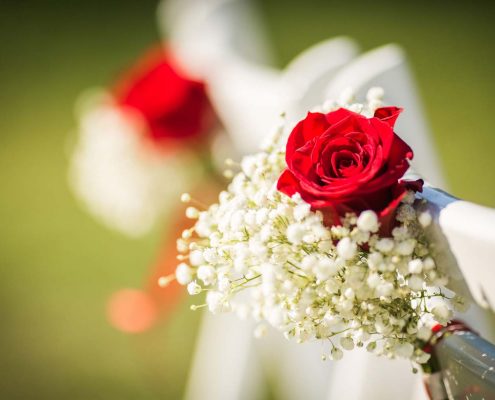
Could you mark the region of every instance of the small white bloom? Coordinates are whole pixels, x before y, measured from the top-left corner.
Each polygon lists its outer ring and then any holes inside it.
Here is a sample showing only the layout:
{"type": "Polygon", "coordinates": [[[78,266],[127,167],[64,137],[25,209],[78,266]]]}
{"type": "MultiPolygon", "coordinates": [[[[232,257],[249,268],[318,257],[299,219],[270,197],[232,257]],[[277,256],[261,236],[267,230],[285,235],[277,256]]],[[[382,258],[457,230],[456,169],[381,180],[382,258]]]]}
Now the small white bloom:
{"type": "Polygon", "coordinates": [[[366,210],[368,211],[363,211],[359,216],[358,220],[357,221],[357,226],[361,231],[366,232],[376,232],[378,229],[378,218],[375,212],[371,210],[366,210]]]}
{"type": "Polygon", "coordinates": [[[190,263],[194,266],[198,266],[204,263],[205,261],[203,254],[201,250],[195,250],[190,252],[189,259],[190,263]]]}
{"type": "Polygon", "coordinates": [[[366,345],[366,349],[369,353],[370,352],[376,351],[375,350],[377,346],[376,342],[369,342],[367,346],[366,345]]]}
{"type": "Polygon", "coordinates": [[[230,282],[228,278],[224,276],[218,280],[218,288],[220,292],[227,293],[230,288],[230,282]]]}
{"type": "Polygon", "coordinates": [[[408,280],[408,286],[414,291],[421,291],[423,288],[424,281],[418,276],[412,275],[408,280]]]}
{"type": "Polygon", "coordinates": [[[357,247],[355,243],[353,243],[349,237],[345,237],[339,241],[337,245],[337,254],[345,260],[350,260],[356,255],[357,247]]]}
{"type": "Polygon", "coordinates": [[[188,243],[183,239],[178,239],[177,242],[177,251],[180,253],[186,253],[189,248],[188,243]]]}
{"type": "Polygon", "coordinates": [[[349,337],[341,337],[340,342],[341,345],[343,349],[350,351],[351,350],[354,348],[354,341],[349,337]]]}
{"type": "Polygon", "coordinates": [[[181,202],[186,203],[190,202],[191,201],[191,197],[189,193],[183,193],[180,198],[181,202]]]}
{"type": "Polygon", "coordinates": [[[373,87],[369,89],[366,96],[367,101],[372,102],[370,101],[382,100],[384,96],[384,89],[380,87],[373,87]]]}
{"type": "Polygon", "coordinates": [[[209,311],[213,313],[217,313],[223,310],[224,296],[222,293],[214,291],[209,291],[207,294],[206,298],[206,302],[208,306],[209,311]]]}
{"type": "Polygon", "coordinates": [[[200,293],[202,289],[200,285],[195,281],[191,281],[187,286],[187,290],[190,295],[196,295],[200,293]]]}
{"type": "Polygon", "coordinates": [[[401,242],[396,245],[395,250],[398,254],[405,256],[411,255],[413,252],[416,244],[416,240],[414,239],[408,239],[401,242]]]}
{"type": "Polygon", "coordinates": [[[418,220],[422,227],[426,228],[427,227],[431,224],[432,220],[432,218],[431,214],[427,211],[423,212],[421,212],[418,216],[418,220]]]}
{"type": "Polygon", "coordinates": [[[442,324],[446,324],[450,319],[452,315],[451,311],[449,309],[445,303],[442,302],[433,307],[432,312],[433,315],[438,322],[442,324]]]}
{"type": "Polygon", "coordinates": [[[199,210],[194,207],[188,207],[186,210],[186,217],[192,219],[197,219],[199,216],[199,210]]]}
{"type": "Polygon", "coordinates": [[[378,296],[383,297],[381,296],[386,297],[391,295],[394,289],[394,285],[392,283],[388,282],[382,282],[384,283],[380,283],[376,288],[376,292],[378,296]]]}
{"type": "Polygon", "coordinates": [[[241,163],[241,167],[243,171],[246,175],[250,177],[254,175],[255,172],[257,167],[256,162],[256,158],[251,156],[247,156],[245,157],[244,157],[241,163]]]}
{"type": "Polygon", "coordinates": [[[301,263],[301,268],[306,272],[308,272],[312,270],[316,267],[319,262],[319,260],[313,255],[309,255],[304,257],[301,263]]]}
{"type": "Polygon", "coordinates": [[[425,342],[429,340],[432,334],[432,333],[431,329],[426,326],[422,326],[418,329],[417,336],[420,340],[426,341],[425,342]]]}
{"type": "Polygon", "coordinates": [[[301,221],[309,215],[311,206],[307,203],[303,203],[298,205],[294,208],[294,218],[299,222],[301,221]]]}
{"type": "Polygon", "coordinates": [[[378,250],[383,253],[390,253],[394,247],[394,242],[392,239],[388,238],[382,238],[377,241],[376,246],[377,250],[378,250]]]}
{"type": "Polygon", "coordinates": [[[373,252],[368,255],[368,264],[371,269],[373,269],[378,270],[383,262],[383,257],[381,253],[375,252],[373,252]]]}
{"type": "Polygon", "coordinates": [[[352,300],[355,296],[355,293],[353,289],[349,287],[350,288],[345,289],[344,294],[345,297],[352,300]]]}
{"type": "Polygon", "coordinates": [[[193,271],[191,267],[185,263],[180,263],[177,268],[175,273],[178,283],[182,285],[187,285],[193,278],[193,271]]]}
{"type": "Polygon", "coordinates": [[[418,259],[412,259],[408,264],[408,269],[410,273],[415,274],[419,274],[422,272],[423,268],[423,264],[422,260],[418,259]]]}
{"type": "Polygon", "coordinates": [[[213,248],[208,248],[203,251],[202,256],[203,256],[205,261],[209,263],[214,264],[218,262],[219,261],[219,257],[217,254],[215,249],[213,248]]]}
{"type": "Polygon", "coordinates": [[[260,209],[256,211],[256,222],[258,225],[262,225],[266,222],[268,218],[269,210],[266,208],[260,208],[260,209]]]}
{"type": "Polygon", "coordinates": [[[297,224],[292,224],[288,226],[286,233],[288,239],[291,243],[296,244],[296,245],[301,243],[304,235],[305,231],[302,225],[295,223],[297,224]]]}
{"type": "Polygon", "coordinates": [[[371,288],[375,288],[380,284],[381,280],[380,276],[376,273],[372,273],[368,276],[367,281],[367,283],[371,288]]]}
{"type": "Polygon", "coordinates": [[[338,361],[342,359],[343,357],[343,351],[336,347],[333,347],[330,354],[330,359],[336,361],[338,361]]]}
{"type": "Polygon", "coordinates": [[[215,270],[212,266],[208,265],[202,265],[198,268],[197,272],[197,276],[199,280],[203,281],[205,285],[212,285],[216,279],[216,275],[215,270]]]}
{"type": "Polygon", "coordinates": [[[325,280],[334,275],[338,272],[339,268],[336,262],[330,259],[325,257],[326,258],[321,259],[316,263],[315,272],[317,279],[321,281],[325,280]]]}
{"type": "Polygon", "coordinates": [[[421,351],[419,354],[415,355],[414,360],[419,364],[424,364],[428,362],[428,361],[431,357],[431,355],[425,352],[421,351]]]}
{"type": "Polygon", "coordinates": [[[435,268],[435,264],[434,260],[430,257],[427,257],[423,262],[423,266],[426,271],[429,271],[435,268]]]}

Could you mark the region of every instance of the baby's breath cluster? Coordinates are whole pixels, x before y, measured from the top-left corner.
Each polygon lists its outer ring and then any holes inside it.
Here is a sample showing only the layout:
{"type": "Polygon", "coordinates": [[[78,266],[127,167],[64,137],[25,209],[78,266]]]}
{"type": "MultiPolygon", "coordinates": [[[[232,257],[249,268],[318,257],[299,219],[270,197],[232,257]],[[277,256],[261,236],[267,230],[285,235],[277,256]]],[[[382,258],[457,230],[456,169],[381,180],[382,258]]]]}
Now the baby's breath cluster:
{"type": "MultiPolygon", "coordinates": [[[[206,305],[212,313],[234,311],[242,318],[250,316],[260,322],[254,336],[262,336],[266,331],[266,323],[282,331],[287,338],[294,338],[299,342],[319,339],[328,342],[328,353],[323,356],[336,360],[355,347],[364,347],[371,352],[392,358],[403,357],[420,364],[426,363],[430,355],[422,351],[423,344],[429,339],[432,324],[438,322],[444,324],[451,318],[450,303],[441,288],[447,283],[447,277],[435,264],[423,229],[431,223],[431,216],[415,206],[419,201],[412,191],[404,198],[396,214],[397,224],[388,238],[379,233],[380,224],[374,211],[365,211],[358,215],[348,214],[338,226],[326,227],[321,212],[313,210],[298,194],[289,197],[276,190],[276,183],[285,166],[284,129],[282,125],[262,152],[245,157],[227,190],[220,193],[218,202],[203,212],[192,206],[187,209],[187,216],[197,220],[193,228],[185,231],[177,243],[182,261],[176,270],[176,278],[193,296],[206,291],[206,305]]],[[[368,96],[368,104],[349,104],[350,96],[344,102],[327,105],[326,110],[346,106],[354,111],[368,113],[378,106],[381,91],[375,88],[368,96]]],[[[181,200],[189,202],[191,197],[185,194],[181,200]]]]}

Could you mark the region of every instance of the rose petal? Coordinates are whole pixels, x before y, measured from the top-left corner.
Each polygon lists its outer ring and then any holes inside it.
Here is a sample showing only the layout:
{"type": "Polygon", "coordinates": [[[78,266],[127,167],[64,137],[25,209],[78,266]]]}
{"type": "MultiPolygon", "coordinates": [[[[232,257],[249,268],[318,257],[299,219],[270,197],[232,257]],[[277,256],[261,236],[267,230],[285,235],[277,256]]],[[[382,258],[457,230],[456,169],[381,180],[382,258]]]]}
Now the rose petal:
{"type": "Polygon", "coordinates": [[[396,121],[399,115],[403,110],[402,108],[392,106],[390,107],[382,107],[375,110],[374,116],[384,122],[385,122],[393,129],[396,121]]]}

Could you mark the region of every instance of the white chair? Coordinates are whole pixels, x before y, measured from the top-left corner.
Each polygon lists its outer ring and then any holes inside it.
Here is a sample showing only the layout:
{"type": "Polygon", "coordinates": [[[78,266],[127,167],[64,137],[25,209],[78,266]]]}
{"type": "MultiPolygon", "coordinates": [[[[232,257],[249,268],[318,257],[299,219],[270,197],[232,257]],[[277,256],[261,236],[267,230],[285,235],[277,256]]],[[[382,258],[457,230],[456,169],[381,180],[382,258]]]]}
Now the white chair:
{"type": "MultiPolygon", "coordinates": [[[[252,58],[243,56],[243,50],[217,38],[228,37],[233,24],[218,24],[226,31],[211,35],[224,50],[205,50],[204,64],[197,62],[203,72],[199,72],[209,85],[212,100],[227,130],[242,153],[254,150],[279,112],[285,107],[291,120],[301,117],[313,101],[322,102],[325,97],[322,87],[327,86],[326,94],[331,98],[344,87],[353,86],[360,95],[369,87],[379,85],[385,88],[388,102],[403,106],[406,110],[399,120],[397,129],[416,151],[415,168],[438,185],[443,186],[444,182],[407,64],[402,51],[396,46],[388,46],[366,54],[348,65],[355,54],[351,41],[343,45],[339,52],[340,56],[324,52],[340,47],[330,42],[311,49],[291,64],[285,73],[252,62],[252,58]]],[[[411,373],[409,364],[377,358],[358,351],[347,354],[340,363],[322,363],[319,358],[321,348],[286,342],[277,334],[254,344],[250,334],[252,324],[235,321],[234,316],[215,316],[205,315],[186,397],[190,399],[231,399],[256,398],[262,379],[260,375],[260,361],[266,364],[275,375],[272,380],[279,397],[284,399],[317,398],[339,399],[344,398],[368,399],[407,398],[424,398],[424,393],[411,373]]],[[[454,204],[439,209],[438,228],[444,231],[450,245],[444,247],[444,253],[450,256],[450,246],[455,246],[460,270],[465,272],[464,259],[469,258],[469,234],[456,220],[455,210],[479,210],[478,217],[483,218],[484,213],[472,205],[454,204]]],[[[218,21],[217,16],[206,14],[228,15],[221,10],[222,6],[235,7],[234,1],[203,1],[208,4],[201,13],[202,21],[218,21]]],[[[491,301],[487,294],[490,271],[485,268],[484,291],[479,290],[473,294],[484,305],[491,301]]],[[[474,318],[478,328],[483,321],[489,321],[489,314],[474,318]]],[[[472,287],[480,286],[480,279],[465,277],[472,287]]],[[[181,36],[186,42],[195,39],[193,33],[181,36]]],[[[450,260],[446,266],[455,270],[455,265],[450,260]]],[[[202,29],[198,29],[196,36],[202,37],[202,29]]],[[[426,198],[433,193],[428,190],[424,192],[426,198]]],[[[174,43],[180,49],[180,40],[174,43]]],[[[194,56],[201,55],[199,50],[194,56]]]]}

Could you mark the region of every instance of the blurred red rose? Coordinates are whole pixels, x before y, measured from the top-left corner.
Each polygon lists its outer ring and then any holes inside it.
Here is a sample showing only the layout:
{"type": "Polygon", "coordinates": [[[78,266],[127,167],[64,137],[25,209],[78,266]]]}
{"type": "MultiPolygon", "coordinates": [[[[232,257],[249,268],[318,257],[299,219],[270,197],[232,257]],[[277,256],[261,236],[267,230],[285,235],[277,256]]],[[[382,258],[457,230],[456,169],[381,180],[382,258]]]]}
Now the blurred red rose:
{"type": "Polygon", "coordinates": [[[374,117],[369,118],[345,109],[339,109],[328,114],[316,113],[308,113],[307,117],[296,125],[289,137],[286,149],[287,168],[278,179],[278,190],[290,196],[298,192],[304,200],[311,205],[313,210],[321,210],[325,216],[325,222],[329,224],[339,224],[339,217],[350,211],[358,214],[365,210],[374,210],[384,222],[396,208],[408,189],[421,191],[422,181],[410,182],[401,180],[409,166],[408,160],[412,159],[413,153],[410,147],[394,133],[393,128],[401,109],[394,107],[384,107],[376,110],[374,117]]]}
{"type": "Polygon", "coordinates": [[[197,136],[207,131],[213,121],[213,114],[203,83],[189,78],[180,69],[169,52],[161,47],[150,51],[135,64],[130,70],[125,73],[117,84],[115,90],[115,96],[118,104],[123,107],[138,112],[148,125],[147,136],[154,142],[160,143],[173,139],[180,140],[197,136]]]}

